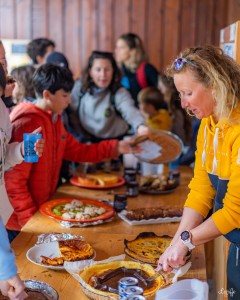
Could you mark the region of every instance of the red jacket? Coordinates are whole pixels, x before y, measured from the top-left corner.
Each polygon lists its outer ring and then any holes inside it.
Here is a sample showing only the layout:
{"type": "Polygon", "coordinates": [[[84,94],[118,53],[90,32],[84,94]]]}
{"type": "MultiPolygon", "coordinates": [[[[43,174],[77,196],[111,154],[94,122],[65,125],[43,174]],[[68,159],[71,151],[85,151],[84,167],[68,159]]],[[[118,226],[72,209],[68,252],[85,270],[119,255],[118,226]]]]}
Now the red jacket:
{"type": "Polygon", "coordinates": [[[12,112],[10,116],[13,126],[12,137],[12,141],[23,141],[23,133],[30,133],[38,127],[42,127],[42,135],[45,142],[44,152],[38,163],[23,163],[16,166],[5,174],[6,187],[8,195],[14,211],[7,224],[7,228],[13,230],[20,230],[21,228],[39,208],[41,204],[47,201],[55,191],[57,185],[63,158],[64,159],[77,162],[98,162],[108,158],[118,157],[116,140],[105,141],[98,144],[89,145],[80,143],[71,135],[66,131],[62,122],[60,115],[55,115],[51,112],[45,112],[37,107],[32,103],[20,103],[12,112]]]}

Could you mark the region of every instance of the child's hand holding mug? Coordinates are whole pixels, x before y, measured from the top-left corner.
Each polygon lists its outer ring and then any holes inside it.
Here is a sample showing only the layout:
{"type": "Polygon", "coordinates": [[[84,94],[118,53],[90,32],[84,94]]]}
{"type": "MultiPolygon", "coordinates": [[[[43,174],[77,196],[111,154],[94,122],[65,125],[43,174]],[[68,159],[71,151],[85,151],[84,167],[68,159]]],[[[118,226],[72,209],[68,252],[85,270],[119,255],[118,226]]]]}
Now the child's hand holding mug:
{"type": "Polygon", "coordinates": [[[24,157],[24,161],[27,162],[38,162],[38,158],[42,156],[44,145],[44,139],[43,141],[42,136],[40,133],[42,129],[43,128],[39,127],[31,133],[25,133],[24,136],[24,140],[22,144],[22,154],[24,157]]]}

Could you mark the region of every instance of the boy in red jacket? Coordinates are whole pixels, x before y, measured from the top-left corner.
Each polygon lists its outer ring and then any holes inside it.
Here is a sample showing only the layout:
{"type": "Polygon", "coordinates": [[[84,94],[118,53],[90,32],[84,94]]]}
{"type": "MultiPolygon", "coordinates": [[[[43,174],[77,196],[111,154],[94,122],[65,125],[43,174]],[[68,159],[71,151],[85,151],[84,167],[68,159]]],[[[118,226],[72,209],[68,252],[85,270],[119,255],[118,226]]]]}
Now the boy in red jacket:
{"type": "Polygon", "coordinates": [[[71,72],[65,68],[50,64],[45,64],[38,68],[33,77],[33,82],[37,98],[36,103],[25,102],[16,106],[10,116],[13,126],[12,137],[12,141],[22,141],[23,133],[27,132],[31,132],[36,128],[41,126],[43,139],[45,140],[45,147],[44,152],[38,163],[23,163],[14,167],[14,168],[5,174],[7,192],[14,211],[6,226],[12,239],[16,236],[23,226],[39,208],[41,204],[48,200],[54,192],[57,186],[61,166],[63,159],[76,162],[99,162],[108,158],[116,158],[121,153],[129,153],[132,149],[129,141],[124,141],[110,140],[91,145],[79,143],[76,139],[65,130],[61,117],[62,112],[66,109],[70,102],[70,93],[74,83],[71,72]]]}

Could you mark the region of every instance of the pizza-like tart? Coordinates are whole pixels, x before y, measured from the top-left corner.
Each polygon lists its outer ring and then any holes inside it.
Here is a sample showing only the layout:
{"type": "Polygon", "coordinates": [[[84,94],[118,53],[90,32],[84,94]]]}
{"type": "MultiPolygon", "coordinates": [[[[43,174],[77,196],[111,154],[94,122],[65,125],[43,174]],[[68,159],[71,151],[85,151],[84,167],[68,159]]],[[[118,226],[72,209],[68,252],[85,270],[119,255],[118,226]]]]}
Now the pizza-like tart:
{"type": "Polygon", "coordinates": [[[168,236],[157,236],[155,233],[151,232],[143,232],[136,237],[137,238],[131,241],[125,240],[124,239],[125,249],[125,253],[132,258],[142,262],[148,263],[153,265],[157,265],[159,258],[170,244],[172,238],[168,236]]]}
{"type": "Polygon", "coordinates": [[[85,241],[80,240],[76,239],[74,239],[70,240],[58,241],[59,251],[60,249],[61,256],[59,257],[50,258],[45,256],[41,256],[43,265],[44,264],[54,266],[59,266],[64,264],[64,261],[76,261],[80,260],[91,259],[94,255],[94,251],[91,245],[85,241]]]}

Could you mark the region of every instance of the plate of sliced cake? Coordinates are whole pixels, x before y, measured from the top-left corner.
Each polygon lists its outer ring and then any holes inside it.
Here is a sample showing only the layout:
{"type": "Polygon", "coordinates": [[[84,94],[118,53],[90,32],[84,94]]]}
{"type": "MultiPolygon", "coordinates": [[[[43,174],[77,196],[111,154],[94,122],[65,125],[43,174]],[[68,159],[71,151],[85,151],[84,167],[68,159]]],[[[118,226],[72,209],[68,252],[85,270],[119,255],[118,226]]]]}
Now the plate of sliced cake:
{"type": "Polygon", "coordinates": [[[64,261],[76,261],[89,259],[93,259],[95,256],[95,252],[90,244],[83,240],[75,239],[71,239],[73,240],[55,241],[51,242],[33,246],[33,247],[29,249],[26,255],[29,261],[40,266],[52,269],[59,270],[65,269],[63,268],[64,261]]]}
{"type": "Polygon", "coordinates": [[[124,184],[125,182],[124,178],[116,175],[115,174],[105,173],[98,173],[94,174],[84,174],[77,176],[75,176],[70,179],[70,183],[76,186],[92,189],[106,189],[118,187],[124,184]]]}
{"type": "Polygon", "coordinates": [[[121,211],[118,215],[121,219],[130,225],[137,225],[156,224],[161,223],[180,222],[182,215],[183,211],[183,207],[173,206],[166,206],[162,207],[140,208],[129,210],[125,210],[121,211]]]}

